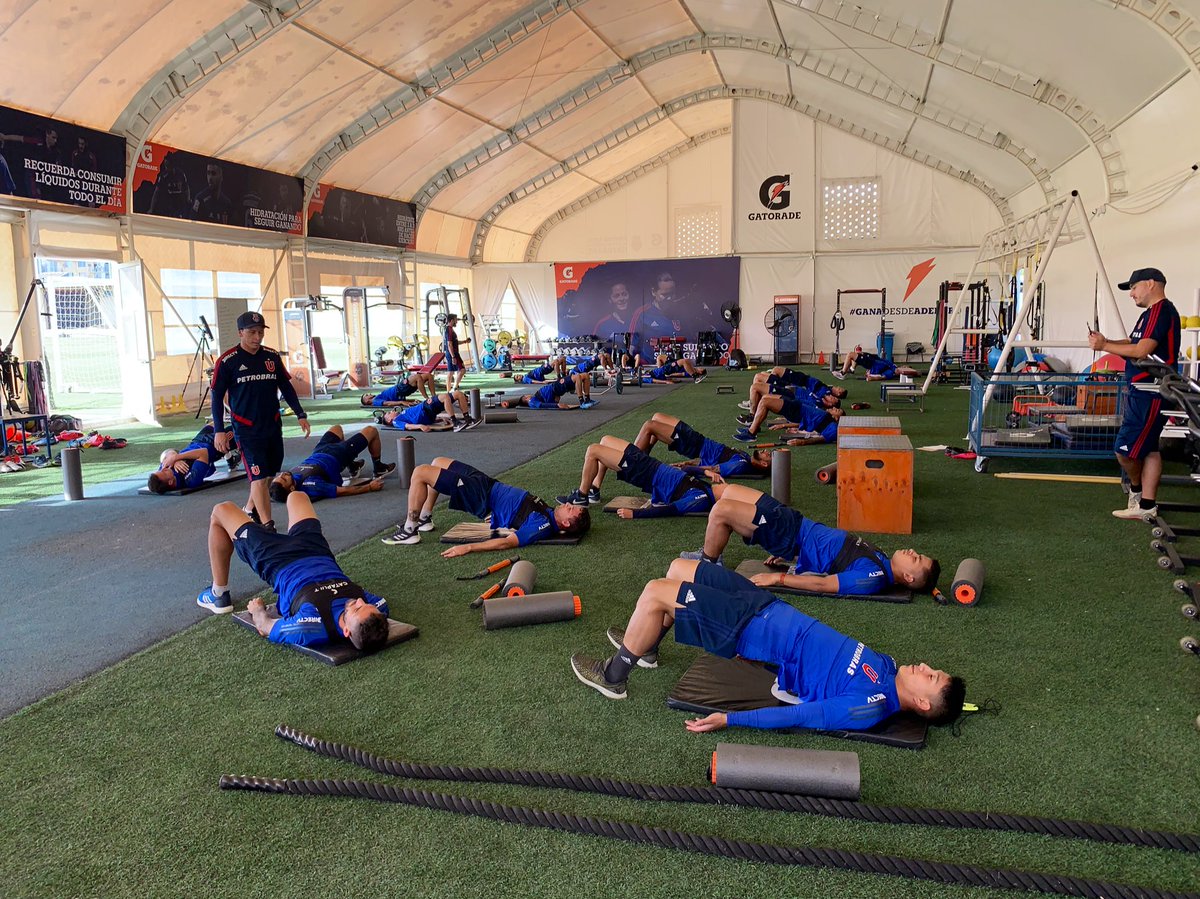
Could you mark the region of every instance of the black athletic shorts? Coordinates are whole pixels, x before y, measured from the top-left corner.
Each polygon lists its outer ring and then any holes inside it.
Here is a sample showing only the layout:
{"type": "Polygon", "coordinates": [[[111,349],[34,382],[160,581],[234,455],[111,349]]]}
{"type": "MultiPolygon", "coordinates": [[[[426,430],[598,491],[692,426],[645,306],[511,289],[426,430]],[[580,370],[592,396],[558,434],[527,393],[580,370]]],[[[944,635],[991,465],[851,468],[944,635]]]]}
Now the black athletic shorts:
{"type": "Polygon", "coordinates": [[[496,482],[493,478],[466,463],[454,459],[448,467],[440,472],[434,487],[437,492],[448,497],[449,507],[454,510],[465,511],[480,519],[484,518],[491,512],[490,495],[492,487],[496,482]]]}
{"type": "Polygon", "coordinates": [[[278,429],[273,433],[264,433],[257,431],[247,431],[235,428],[235,437],[242,454],[244,466],[250,481],[254,481],[272,478],[282,470],[284,455],[284,447],[282,430],[278,429]]]}
{"type": "Polygon", "coordinates": [[[637,487],[648,493],[652,492],[653,488],[654,476],[660,463],[642,451],[631,442],[623,452],[617,473],[618,479],[637,487]]]}
{"type": "Polygon", "coordinates": [[[300,521],[284,535],[270,531],[259,524],[249,522],[236,531],[233,543],[237,555],[265,582],[274,586],[276,575],[283,567],[300,560],[317,556],[334,557],[332,550],[323,535],[320,521],[314,518],[300,521]]]}
{"type": "Polygon", "coordinates": [[[328,431],[323,434],[314,451],[316,453],[322,453],[333,457],[340,463],[342,468],[346,468],[367,448],[368,442],[361,432],[341,440],[334,431],[328,431]]]}
{"type": "Polygon", "coordinates": [[[686,422],[680,421],[674,429],[669,447],[673,451],[689,459],[699,458],[702,452],[704,441],[704,437],[692,428],[686,422]]]}
{"type": "Polygon", "coordinates": [[[701,562],[697,567],[694,581],[680,585],[676,600],[680,607],[675,610],[674,632],[677,643],[700,647],[713,654],[726,658],[736,655],[739,637],[748,622],[764,608],[780,599],[768,591],[755,585],[748,579],[719,565],[701,562]]]}
{"type": "Polygon", "coordinates": [[[804,516],[799,512],[784,505],[773,498],[765,494],[758,499],[755,506],[754,521],[755,528],[744,541],[748,545],[758,545],[770,554],[791,560],[797,556],[797,545],[804,516]]]}

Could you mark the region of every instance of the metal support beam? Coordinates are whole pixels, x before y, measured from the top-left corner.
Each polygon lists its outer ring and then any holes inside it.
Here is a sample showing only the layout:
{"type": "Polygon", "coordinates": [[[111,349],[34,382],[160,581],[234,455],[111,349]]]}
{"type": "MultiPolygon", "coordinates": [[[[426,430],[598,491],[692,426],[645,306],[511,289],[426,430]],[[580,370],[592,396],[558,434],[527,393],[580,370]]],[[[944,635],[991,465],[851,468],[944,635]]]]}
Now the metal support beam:
{"type": "MultiPolygon", "coordinates": [[[[775,103],[866,140],[975,186],[991,199],[1006,222],[1011,220],[1012,214],[1006,199],[993,187],[969,171],[963,171],[928,154],[913,150],[896,139],[881,135],[797,99],[755,88],[739,88],[723,86],[701,90],[672,100],[643,118],[655,118],[656,123],[687,107],[716,100],[739,98],[750,98],[775,103]]],[[[501,198],[478,222],[472,242],[472,261],[481,260],[486,237],[498,215],[507,207],[557,179],[571,170],[564,162],[547,169],[517,189],[501,198]]],[[[616,131],[595,145],[603,144],[606,151],[628,138],[610,139],[638,123],[639,119],[616,131]]],[[[579,152],[583,154],[592,151],[591,147],[579,152]]],[[[628,136],[641,132],[630,130],[628,136]]],[[[589,157],[595,158],[602,150],[589,157]]]]}
{"type": "Polygon", "coordinates": [[[1107,202],[1125,195],[1127,191],[1125,165],[1114,137],[1092,108],[1075,95],[1049,81],[938,40],[936,36],[864,6],[839,0],[776,0],[784,4],[920,56],[934,63],[986,82],[1055,110],[1072,122],[1088,141],[1101,160],[1106,176],[1107,202]]]}

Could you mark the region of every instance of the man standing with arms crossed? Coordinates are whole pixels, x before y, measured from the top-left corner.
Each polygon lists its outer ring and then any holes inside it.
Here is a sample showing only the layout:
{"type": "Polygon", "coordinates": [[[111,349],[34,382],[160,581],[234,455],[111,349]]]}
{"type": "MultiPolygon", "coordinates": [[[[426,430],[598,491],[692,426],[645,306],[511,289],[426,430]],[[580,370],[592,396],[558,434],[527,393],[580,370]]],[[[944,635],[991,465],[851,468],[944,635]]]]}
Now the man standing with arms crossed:
{"type": "Polygon", "coordinates": [[[465,373],[465,367],[460,349],[460,344],[471,343],[470,337],[460,339],[457,335],[455,329],[458,319],[457,313],[449,313],[446,317],[446,322],[443,333],[443,350],[447,367],[447,392],[452,393],[459,388],[465,373]]]}
{"type": "Polygon", "coordinates": [[[239,343],[221,355],[215,366],[211,385],[212,415],[217,433],[213,443],[219,452],[227,451],[231,442],[230,434],[224,430],[224,401],[228,394],[234,438],[240,447],[250,486],[247,514],[265,526],[273,527],[269,494],[270,480],[281,471],[284,455],[283,435],[278,398],[280,393],[296,415],[300,427],[306,438],[310,433],[310,426],[280,354],[273,349],[262,345],[266,327],[264,317],[256,312],[245,312],[237,318],[239,343]]]}
{"type": "Polygon", "coordinates": [[[1117,461],[1127,476],[1130,484],[1127,507],[1112,512],[1116,518],[1136,520],[1157,514],[1156,494],[1162,471],[1162,460],[1158,441],[1164,422],[1160,413],[1162,401],[1158,392],[1139,390],[1138,384],[1152,384],[1154,379],[1147,371],[1138,368],[1132,363],[1154,353],[1172,368],[1177,364],[1181,333],[1180,317],[1176,308],[1165,296],[1166,277],[1157,268],[1142,268],[1134,271],[1128,281],[1118,284],[1119,289],[1126,291],[1142,311],[1128,339],[1110,340],[1098,331],[1088,330],[1091,349],[1116,355],[1126,360],[1125,376],[1126,384],[1124,415],[1115,446],[1117,461]]]}

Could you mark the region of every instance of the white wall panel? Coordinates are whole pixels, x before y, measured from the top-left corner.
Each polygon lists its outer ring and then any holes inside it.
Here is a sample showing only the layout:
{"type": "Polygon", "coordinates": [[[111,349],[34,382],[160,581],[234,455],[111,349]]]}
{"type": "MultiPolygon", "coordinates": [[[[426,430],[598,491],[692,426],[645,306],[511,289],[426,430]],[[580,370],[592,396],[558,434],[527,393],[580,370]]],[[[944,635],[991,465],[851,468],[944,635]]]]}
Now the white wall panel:
{"type": "MultiPolygon", "coordinates": [[[[741,347],[748,355],[769,355],[773,353],[773,337],[764,327],[764,318],[773,303],[776,295],[800,295],[806,304],[802,309],[812,310],[814,278],[813,261],[811,257],[761,258],[743,256],[741,262],[741,296],[742,318],[740,328],[741,347]]],[[[807,353],[815,340],[821,321],[819,317],[814,320],[811,313],[799,323],[798,347],[801,353],[807,353]]]]}
{"type": "Polygon", "coordinates": [[[803,252],[813,249],[814,202],[812,173],[814,169],[814,121],[781,106],[761,101],[737,100],[734,111],[734,201],[733,245],[735,252],[803,252]],[[782,194],[774,206],[767,206],[761,201],[765,181],[770,178],[787,178],[786,197],[782,194]]]}

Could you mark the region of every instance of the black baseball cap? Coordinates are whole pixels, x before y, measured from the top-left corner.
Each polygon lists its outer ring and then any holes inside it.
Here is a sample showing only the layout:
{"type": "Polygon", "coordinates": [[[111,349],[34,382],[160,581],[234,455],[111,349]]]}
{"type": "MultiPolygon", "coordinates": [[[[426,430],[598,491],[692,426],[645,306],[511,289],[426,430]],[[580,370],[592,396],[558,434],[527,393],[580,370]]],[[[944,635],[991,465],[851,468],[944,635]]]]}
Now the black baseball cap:
{"type": "Polygon", "coordinates": [[[245,312],[238,317],[237,322],[237,328],[239,331],[255,327],[268,328],[262,315],[256,312],[245,312]]]}
{"type": "Polygon", "coordinates": [[[1156,281],[1165,285],[1166,279],[1162,272],[1156,268],[1141,268],[1134,271],[1126,282],[1122,282],[1117,285],[1120,290],[1129,290],[1132,284],[1145,280],[1156,281]]]}

